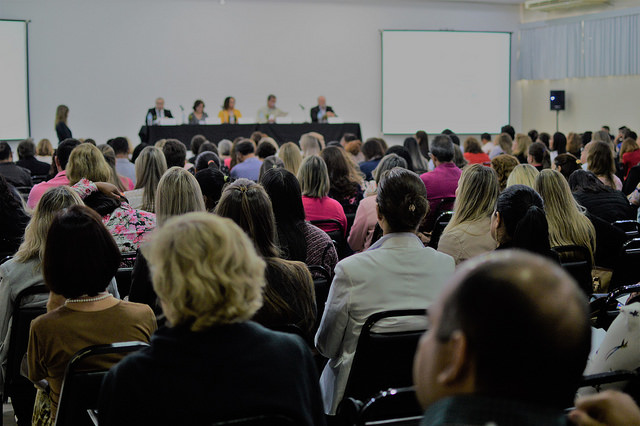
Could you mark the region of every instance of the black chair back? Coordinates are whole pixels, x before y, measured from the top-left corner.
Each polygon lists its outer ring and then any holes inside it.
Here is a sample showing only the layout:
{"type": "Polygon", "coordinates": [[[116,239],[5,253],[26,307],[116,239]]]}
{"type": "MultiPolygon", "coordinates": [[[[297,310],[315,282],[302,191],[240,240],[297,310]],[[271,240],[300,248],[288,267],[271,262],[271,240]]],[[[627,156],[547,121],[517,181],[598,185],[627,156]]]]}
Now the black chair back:
{"type": "Polygon", "coordinates": [[[640,225],[637,221],[633,220],[621,220],[613,223],[612,225],[618,228],[624,232],[628,240],[634,239],[636,238],[640,238],[640,225]]]}
{"type": "Polygon", "coordinates": [[[607,294],[593,294],[590,303],[590,318],[592,327],[607,330],[619,313],[619,305],[618,298],[624,295],[636,292],[640,292],[640,283],[631,285],[620,287],[607,294]]]}
{"type": "Polygon", "coordinates": [[[364,404],[358,414],[356,422],[357,426],[362,426],[370,424],[377,424],[384,420],[384,424],[409,425],[419,425],[422,418],[423,411],[416,398],[415,389],[411,387],[397,389],[391,388],[381,392],[364,404]]]}
{"type": "Polygon", "coordinates": [[[145,342],[121,342],[117,343],[91,346],[80,350],[73,355],[66,368],[57,411],[55,426],[74,426],[95,425],[95,411],[98,407],[99,392],[102,380],[109,370],[89,371],[82,371],[82,363],[91,356],[104,356],[134,352],[148,346],[145,342]]]}
{"type": "Polygon", "coordinates": [[[428,246],[437,249],[439,242],[441,236],[444,230],[449,223],[454,213],[453,211],[448,211],[440,214],[436,220],[434,226],[428,246]]]}
{"type": "Polygon", "coordinates": [[[37,184],[48,180],[48,175],[33,175],[32,178],[32,182],[35,186],[37,184]]]}
{"type": "Polygon", "coordinates": [[[558,246],[551,248],[558,256],[561,267],[573,277],[588,297],[593,293],[592,267],[592,263],[590,251],[586,247],[574,245],[569,245],[565,246],[558,246]]]}
{"type": "Polygon", "coordinates": [[[640,368],[635,370],[620,370],[601,373],[583,376],[583,377],[580,387],[593,387],[599,390],[600,386],[610,384],[614,384],[618,383],[620,388],[624,390],[624,392],[628,394],[638,403],[640,400],[640,368]]]}
{"type": "Polygon", "coordinates": [[[400,331],[392,332],[373,332],[372,328],[383,319],[390,318],[416,316],[425,317],[426,309],[411,309],[409,310],[397,310],[381,312],[371,315],[366,321],[361,331],[346,387],[344,397],[365,400],[375,395],[382,389],[408,387],[413,385],[412,372],[414,355],[420,338],[425,330],[400,331]]]}
{"type": "Polygon", "coordinates": [[[317,265],[310,265],[308,268],[313,277],[316,301],[316,329],[319,324],[323,314],[329,291],[332,280],[331,275],[324,267],[317,265]]]}
{"type": "Polygon", "coordinates": [[[132,252],[123,254],[121,258],[121,262],[115,276],[119,294],[120,298],[124,298],[130,294],[131,285],[133,268],[134,266],[137,254],[136,252],[132,252]]]}
{"type": "Polygon", "coordinates": [[[263,415],[261,416],[257,416],[221,421],[212,423],[211,426],[290,426],[288,425],[294,426],[298,424],[288,417],[281,415],[263,415]]]}
{"type": "Polygon", "coordinates": [[[436,220],[442,213],[453,210],[455,202],[455,197],[445,197],[438,199],[430,201],[430,209],[425,218],[422,225],[421,224],[420,230],[424,232],[432,232],[435,225],[436,220]]]}
{"type": "Polygon", "coordinates": [[[329,235],[333,242],[340,260],[353,254],[353,251],[350,247],[345,236],[345,232],[344,228],[341,223],[337,220],[333,219],[324,219],[320,220],[311,220],[310,223],[321,228],[321,230],[323,225],[332,225],[338,228],[338,230],[325,232],[329,235]]]}
{"type": "Polygon", "coordinates": [[[618,264],[615,268],[612,277],[610,286],[611,290],[621,286],[629,285],[640,282],[640,268],[637,266],[640,265],[640,238],[635,238],[628,241],[623,244],[620,258],[618,264]]]}

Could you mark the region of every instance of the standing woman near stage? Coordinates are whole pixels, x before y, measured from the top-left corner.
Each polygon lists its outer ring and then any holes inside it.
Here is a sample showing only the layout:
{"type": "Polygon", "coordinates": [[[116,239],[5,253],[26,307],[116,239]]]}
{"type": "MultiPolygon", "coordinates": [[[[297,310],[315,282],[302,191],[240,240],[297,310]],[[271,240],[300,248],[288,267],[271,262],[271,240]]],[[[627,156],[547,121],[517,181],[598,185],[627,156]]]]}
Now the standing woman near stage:
{"type": "Polygon", "coordinates": [[[221,120],[222,123],[236,124],[238,120],[242,115],[239,110],[235,109],[235,98],[230,96],[225,98],[223,106],[223,109],[219,112],[218,116],[221,120]]]}
{"type": "Polygon", "coordinates": [[[56,132],[60,143],[65,139],[72,138],[72,133],[67,125],[67,121],[69,112],[69,108],[64,105],[59,105],[56,110],[55,127],[56,132]]]}

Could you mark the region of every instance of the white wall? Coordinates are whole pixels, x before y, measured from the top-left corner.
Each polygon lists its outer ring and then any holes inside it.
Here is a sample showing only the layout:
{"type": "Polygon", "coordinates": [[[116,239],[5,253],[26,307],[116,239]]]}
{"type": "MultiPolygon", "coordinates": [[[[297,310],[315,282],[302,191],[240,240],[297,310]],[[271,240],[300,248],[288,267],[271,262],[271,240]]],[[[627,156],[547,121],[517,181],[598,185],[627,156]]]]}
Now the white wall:
{"type": "MultiPolygon", "coordinates": [[[[305,118],[297,105],[313,106],[318,95],[323,94],[343,119],[361,123],[364,138],[380,134],[381,102],[380,29],[437,29],[515,31],[519,25],[519,6],[454,4],[443,2],[353,0],[337,2],[326,1],[226,0],[225,6],[215,0],[0,0],[1,18],[30,19],[29,40],[32,136],[36,139],[45,137],[56,140],[53,124],[56,105],[64,103],[70,107],[69,125],[75,137],[92,137],[99,143],[117,135],[125,135],[138,144],[137,132],[156,96],[162,96],[175,115],[181,103],[188,111],[196,98],[204,98],[209,114],[216,115],[225,96],[234,95],[244,116],[253,116],[271,91],[278,96],[278,106],[292,114],[297,121],[305,118]]],[[[518,128],[521,115],[520,93],[513,84],[511,120],[518,128]]],[[[454,67],[433,57],[432,66],[454,67]]],[[[402,141],[401,137],[386,137],[392,142],[402,141]]]]}

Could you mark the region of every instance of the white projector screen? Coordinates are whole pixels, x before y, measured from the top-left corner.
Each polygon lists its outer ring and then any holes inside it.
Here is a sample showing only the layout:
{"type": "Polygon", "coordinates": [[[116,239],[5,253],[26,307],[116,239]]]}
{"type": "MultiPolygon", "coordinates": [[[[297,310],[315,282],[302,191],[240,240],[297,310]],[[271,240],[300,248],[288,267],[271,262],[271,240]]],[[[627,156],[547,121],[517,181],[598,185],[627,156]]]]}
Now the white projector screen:
{"type": "Polygon", "coordinates": [[[510,33],[482,32],[424,31],[385,30],[382,34],[382,133],[387,134],[413,134],[418,130],[424,130],[428,133],[438,133],[447,128],[459,134],[499,133],[501,127],[509,123],[510,93],[510,33]]]}
{"type": "Polygon", "coordinates": [[[0,20],[0,56],[2,63],[0,70],[0,140],[14,140],[25,139],[30,136],[29,125],[28,80],[27,35],[27,23],[23,21],[0,20]]]}

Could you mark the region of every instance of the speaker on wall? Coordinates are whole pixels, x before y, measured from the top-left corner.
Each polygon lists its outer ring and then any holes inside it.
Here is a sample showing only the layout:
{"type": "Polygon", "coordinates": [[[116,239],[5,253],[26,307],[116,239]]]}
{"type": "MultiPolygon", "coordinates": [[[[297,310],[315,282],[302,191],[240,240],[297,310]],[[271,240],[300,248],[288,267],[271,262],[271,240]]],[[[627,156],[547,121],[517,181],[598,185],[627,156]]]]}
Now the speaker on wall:
{"type": "Polygon", "coordinates": [[[565,110],[565,90],[551,90],[550,93],[550,110],[565,110]]]}

